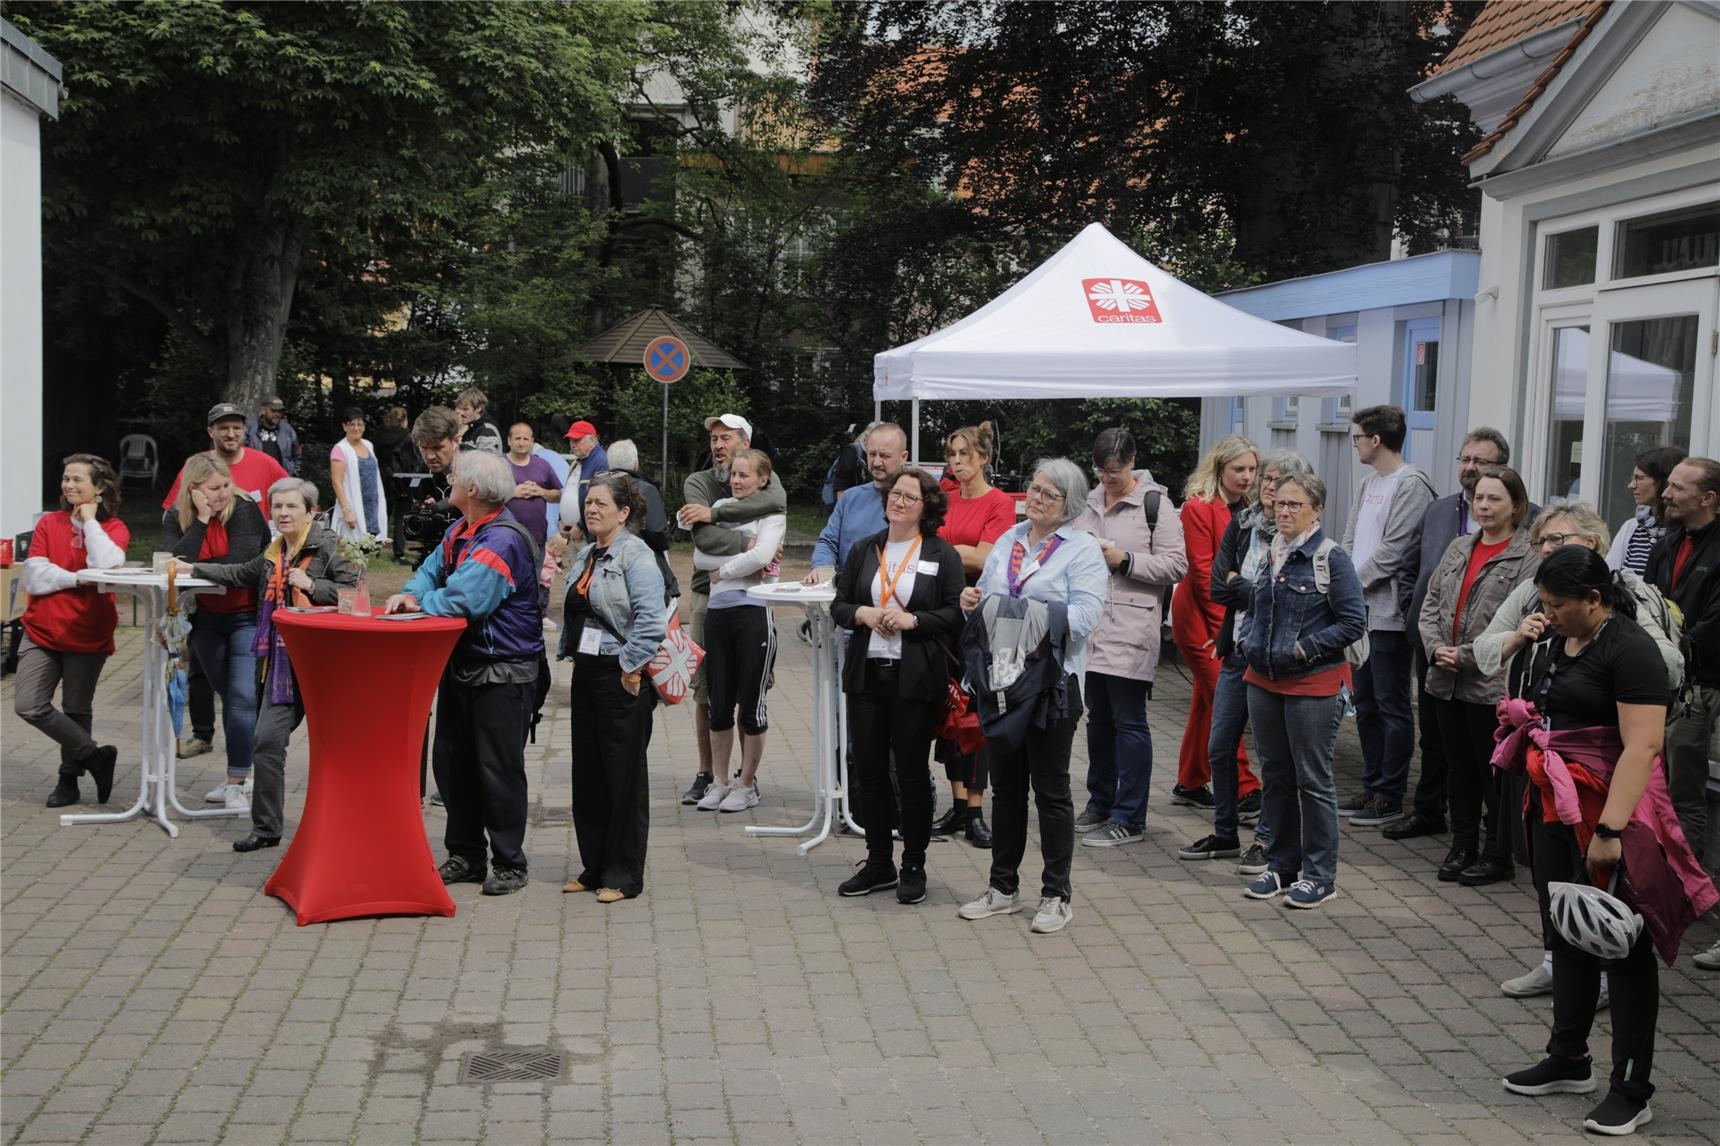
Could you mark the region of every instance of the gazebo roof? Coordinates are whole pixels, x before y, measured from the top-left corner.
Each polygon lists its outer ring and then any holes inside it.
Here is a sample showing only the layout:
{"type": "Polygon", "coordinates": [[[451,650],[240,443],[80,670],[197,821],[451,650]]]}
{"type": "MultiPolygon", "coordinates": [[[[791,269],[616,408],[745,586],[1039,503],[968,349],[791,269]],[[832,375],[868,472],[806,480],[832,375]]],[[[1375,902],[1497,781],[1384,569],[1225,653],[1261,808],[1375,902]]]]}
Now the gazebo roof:
{"type": "Polygon", "coordinates": [[[737,370],[749,367],[657,305],[639,311],[582,345],[576,353],[585,360],[616,363],[641,364],[647,346],[658,337],[674,336],[687,345],[696,364],[707,368],[737,370]]]}

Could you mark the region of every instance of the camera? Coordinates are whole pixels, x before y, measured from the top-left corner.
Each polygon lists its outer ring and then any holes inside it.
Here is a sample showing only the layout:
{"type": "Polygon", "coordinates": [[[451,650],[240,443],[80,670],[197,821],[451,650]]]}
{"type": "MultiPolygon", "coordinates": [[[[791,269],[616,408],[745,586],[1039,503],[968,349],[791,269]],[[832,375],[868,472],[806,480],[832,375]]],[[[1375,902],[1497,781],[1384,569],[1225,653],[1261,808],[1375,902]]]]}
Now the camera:
{"type": "Polygon", "coordinates": [[[445,476],[426,472],[397,473],[392,475],[396,502],[404,509],[400,524],[400,534],[419,557],[440,541],[448,528],[460,515],[448,502],[449,485],[445,476]]]}

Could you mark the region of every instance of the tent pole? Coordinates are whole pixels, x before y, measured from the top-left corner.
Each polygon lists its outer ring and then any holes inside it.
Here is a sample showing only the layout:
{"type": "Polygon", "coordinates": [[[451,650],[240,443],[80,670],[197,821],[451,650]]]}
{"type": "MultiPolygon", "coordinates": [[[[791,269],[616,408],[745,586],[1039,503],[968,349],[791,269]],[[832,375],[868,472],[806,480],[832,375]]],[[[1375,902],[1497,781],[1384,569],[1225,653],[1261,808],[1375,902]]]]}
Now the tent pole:
{"type": "Polygon", "coordinates": [[[920,432],[920,401],[917,397],[911,401],[911,437],[909,458],[910,464],[917,464],[919,456],[920,432]]]}

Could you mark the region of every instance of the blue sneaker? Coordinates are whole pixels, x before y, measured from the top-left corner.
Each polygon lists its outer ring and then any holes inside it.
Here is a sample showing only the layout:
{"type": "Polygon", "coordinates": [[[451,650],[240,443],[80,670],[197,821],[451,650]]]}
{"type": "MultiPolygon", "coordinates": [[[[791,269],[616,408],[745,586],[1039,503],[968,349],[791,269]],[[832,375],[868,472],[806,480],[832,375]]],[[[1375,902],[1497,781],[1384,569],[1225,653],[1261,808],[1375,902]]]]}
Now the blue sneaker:
{"type": "Polygon", "coordinates": [[[1294,908],[1314,908],[1333,898],[1338,894],[1333,882],[1302,879],[1291,885],[1286,896],[1287,906],[1294,908]]]}
{"type": "Polygon", "coordinates": [[[1267,871],[1260,875],[1246,886],[1243,893],[1246,897],[1263,900],[1268,900],[1284,894],[1289,889],[1278,873],[1267,871]]]}

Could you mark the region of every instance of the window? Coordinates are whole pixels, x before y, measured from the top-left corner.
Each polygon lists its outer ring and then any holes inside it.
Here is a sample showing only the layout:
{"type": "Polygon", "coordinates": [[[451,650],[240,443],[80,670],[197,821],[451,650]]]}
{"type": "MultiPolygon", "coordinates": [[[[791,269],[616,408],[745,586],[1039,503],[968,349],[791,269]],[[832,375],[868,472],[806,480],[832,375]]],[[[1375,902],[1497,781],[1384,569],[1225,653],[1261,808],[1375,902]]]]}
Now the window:
{"type": "Polygon", "coordinates": [[[1244,399],[1240,397],[1233,397],[1230,401],[1230,433],[1239,434],[1245,432],[1245,416],[1244,399]]]}
{"type": "MultiPolygon", "coordinates": [[[[1352,406],[1352,395],[1343,395],[1336,398],[1325,399],[1321,420],[1328,425],[1344,425],[1347,432],[1352,406]]],[[[1334,321],[1328,320],[1326,338],[1353,345],[1357,343],[1357,325],[1353,318],[1334,321]]]]}
{"type": "Polygon", "coordinates": [[[1543,287],[1548,290],[1594,283],[1595,278],[1599,231],[1598,225],[1551,235],[1546,240],[1543,287]]]}
{"type": "Polygon", "coordinates": [[[1624,522],[1634,513],[1634,501],[1625,487],[1638,453],[1655,446],[1674,445],[1689,450],[1699,320],[1695,314],[1685,314],[1620,322],[1610,325],[1611,344],[1607,362],[1605,420],[1599,508],[1608,522],[1624,522]]]}
{"type": "Polygon", "coordinates": [[[1551,379],[1552,404],[1550,449],[1547,460],[1546,496],[1548,501],[1574,499],[1583,459],[1583,436],[1584,408],[1588,377],[1589,326],[1556,327],[1552,332],[1551,379]]]}
{"type": "Polygon", "coordinates": [[[1622,221],[1615,241],[1614,278],[1629,278],[1720,266],[1720,202],[1622,221]]]}
{"type": "Polygon", "coordinates": [[[1438,375],[1440,340],[1440,319],[1430,317],[1404,321],[1399,324],[1402,337],[1402,356],[1400,372],[1400,401],[1405,411],[1410,429],[1432,429],[1438,394],[1438,375]]]}

